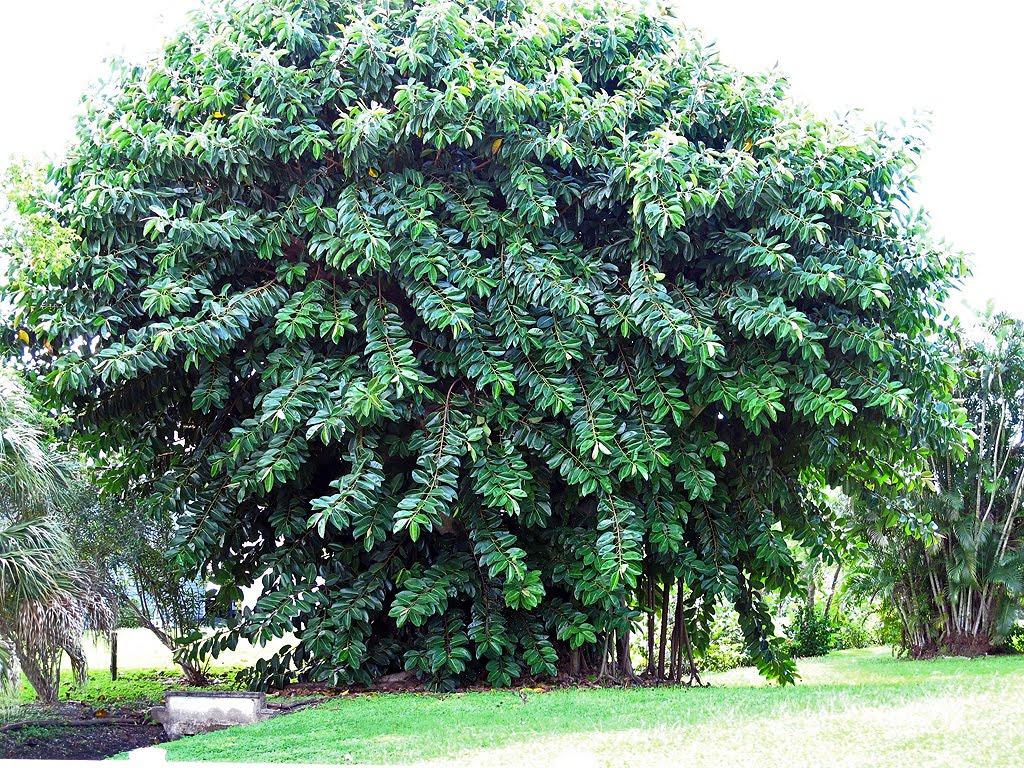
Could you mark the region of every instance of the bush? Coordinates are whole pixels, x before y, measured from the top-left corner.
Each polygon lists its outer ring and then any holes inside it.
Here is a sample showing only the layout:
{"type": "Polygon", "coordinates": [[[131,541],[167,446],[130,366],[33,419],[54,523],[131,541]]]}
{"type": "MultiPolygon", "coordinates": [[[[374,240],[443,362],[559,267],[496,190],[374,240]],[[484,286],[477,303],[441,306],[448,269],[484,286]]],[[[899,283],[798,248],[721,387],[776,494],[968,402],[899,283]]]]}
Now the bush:
{"type": "Polygon", "coordinates": [[[815,608],[802,605],[797,611],[796,617],[787,629],[787,635],[790,641],[790,651],[794,657],[810,657],[826,655],[834,646],[834,630],[828,618],[815,608]]]}
{"type": "Polygon", "coordinates": [[[840,650],[862,648],[882,644],[880,634],[880,627],[877,618],[870,614],[855,610],[850,612],[834,615],[829,618],[832,635],[832,650],[840,650]]]}
{"type": "Polygon", "coordinates": [[[827,532],[817,478],[874,483],[873,466],[900,464],[915,445],[950,431],[952,372],[937,344],[940,303],[960,273],[960,258],[930,247],[923,220],[902,213],[918,144],[910,134],[823,121],[789,101],[776,74],[747,77],[720,64],[672,17],[617,0],[552,6],[520,0],[230,1],[210,4],[145,67],[125,68],[94,100],[67,161],[53,169],[47,205],[73,233],[77,245],[58,265],[11,251],[17,328],[53,410],[73,415],[108,490],[143,493],[154,519],[175,519],[174,557],[194,575],[215,574],[223,604],[256,585],[260,600],[223,631],[200,638],[194,653],[212,657],[241,641],[294,634],[295,642],[254,667],[252,682],[264,688],[294,678],[344,686],[405,669],[437,688],[555,674],[572,659],[599,669],[607,638],[624,634],[642,606],[638,587],[651,575],[660,594],[684,581],[691,601],[730,597],[740,609],[747,643],[764,675],[792,682],[793,667],[779,647],[760,586],[794,587],[786,540],[812,548],[827,532]],[[912,409],[913,429],[895,438],[891,419],[912,409]]]}
{"type": "Polygon", "coordinates": [[[1024,653],[1024,625],[1016,624],[1005,637],[1000,645],[1001,649],[1014,653],[1024,653]]]}

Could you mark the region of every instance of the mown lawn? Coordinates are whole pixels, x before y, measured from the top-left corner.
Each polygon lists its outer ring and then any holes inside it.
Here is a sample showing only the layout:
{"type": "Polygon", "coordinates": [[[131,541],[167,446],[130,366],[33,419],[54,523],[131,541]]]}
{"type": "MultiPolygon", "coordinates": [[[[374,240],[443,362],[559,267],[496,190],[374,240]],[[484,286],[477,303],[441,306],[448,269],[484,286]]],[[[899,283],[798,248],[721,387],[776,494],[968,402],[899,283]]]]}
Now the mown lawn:
{"type": "Polygon", "coordinates": [[[449,695],[373,695],[340,699],[259,725],[228,730],[166,744],[169,760],[198,760],[400,764],[424,762],[480,766],[580,765],[793,768],[812,766],[1020,768],[1024,763],[1024,657],[959,658],[920,662],[894,660],[886,648],[835,653],[824,659],[801,662],[802,683],[782,689],[762,683],[750,669],[716,675],[710,689],[569,690],[527,695],[525,703],[516,692],[473,693],[449,695]]]}

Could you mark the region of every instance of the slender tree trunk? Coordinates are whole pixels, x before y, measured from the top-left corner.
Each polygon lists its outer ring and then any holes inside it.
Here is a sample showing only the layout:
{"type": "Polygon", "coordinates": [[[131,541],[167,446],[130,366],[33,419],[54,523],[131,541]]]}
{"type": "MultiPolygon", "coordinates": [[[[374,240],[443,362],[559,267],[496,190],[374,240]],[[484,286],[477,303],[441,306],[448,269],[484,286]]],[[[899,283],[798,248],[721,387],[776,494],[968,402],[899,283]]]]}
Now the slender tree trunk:
{"type": "Polygon", "coordinates": [[[653,677],[655,672],[655,636],[656,628],[655,605],[655,592],[653,576],[653,565],[649,570],[647,584],[647,630],[646,634],[647,646],[647,663],[644,675],[648,677],[653,677]]]}
{"type": "Polygon", "coordinates": [[[842,565],[840,562],[837,566],[833,576],[829,593],[826,602],[824,610],[824,617],[827,619],[829,615],[831,605],[833,601],[836,592],[837,586],[841,571],[842,565]]]}
{"type": "Polygon", "coordinates": [[[688,670],[688,678],[687,685],[691,685],[696,684],[700,687],[701,683],[694,656],[692,645],[689,636],[685,620],[680,623],[680,627],[687,660],[688,670]]]}
{"type": "Polygon", "coordinates": [[[816,599],[817,561],[809,563],[808,570],[807,584],[806,607],[809,613],[813,613],[815,605],[816,599]]]}
{"type": "Polygon", "coordinates": [[[111,633],[110,646],[110,674],[112,682],[118,680],[118,638],[117,631],[115,630],[111,633]]]}
{"type": "Polygon", "coordinates": [[[676,607],[675,612],[675,624],[673,634],[674,639],[673,644],[673,659],[672,676],[673,682],[677,684],[681,682],[682,672],[682,627],[684,620],[683,604],[684,594],[684,583],[681,577],[677,583],[676,607]]]}
{"type": "Polygon", "coordinates": [[[670,589],[668,583],[663,583],[662,606],[662,612],[660,638],[658,653],[658,666],[657,679],[663,682],[666,678],[666,651],[668,636],[669,609],[670,605],[670,589]]]}
{"type": "Polygon", "coordinates": [[[598,680],[603,680],[607,674],[609,647],[611,633],[605,633],[601,662],[598,674],[598,680]]]}
{"type": "Polygon", "coordinates": [[[149,615],[145,613],[133,602],[129,600],[127,604],[131,606],[140,624],[154,634],[164,646],[171,650],[176,662],[181,668],[189,685],[203,687],[210,685],[210,679],[200,667],[190,660],[180,655],[172,638],[161,628],[155,625],[149,615]]]}
{"type": "Polygon", "coordinates": [[[631,635],[628,631],[621,634],[619,638],[618,657],[618,669],[621,681],[625,684],[641,684],[642,682],[635,672],[632,662],[630,650],[631,639],[631,635]]]}

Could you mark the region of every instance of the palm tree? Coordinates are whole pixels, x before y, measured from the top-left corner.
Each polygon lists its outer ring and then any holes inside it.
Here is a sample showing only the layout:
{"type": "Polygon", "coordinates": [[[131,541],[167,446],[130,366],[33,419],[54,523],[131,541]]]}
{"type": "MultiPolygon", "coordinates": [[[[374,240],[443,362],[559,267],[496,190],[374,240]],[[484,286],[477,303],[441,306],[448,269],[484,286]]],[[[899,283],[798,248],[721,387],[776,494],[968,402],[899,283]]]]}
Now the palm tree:
{"type": "Polygon", "coordinates": [[[875,606],[886,629],[899,636],[897,647],[917,659],[933,655],[939,650],[942,628],[932,586],[938,574],[930,569],[939,561],[926,555],[928,545],[935,547],[936,539],[930,542],[908,536],[902,529],[888,530],[866,530],[863,535],[863,546],[847,565],[848,572],[843,585],[842,600],[852,604],[867,604],[875,606]]]}
{"type": "Polygon", "coordinates": [[[865,562],[854,574],[847,591],[862,597],[880,596],[884,609],[901,624],[904,648],[917,657],[942,652],[972,655],[989,651],[1012,627],[1020,615],[1024,589],[1024,333],[1024,322],[1002,315],[987,317],[981,338],[965,340],[960,354],[965,374],[959,393],[977,437],[963,456],[950,447],[940,447],[933,453],[932,472],[938,491],[889,501],[887,518],[926,520],[933,528],[932,536],[914,540],[895,528],[869,534],[865,562]]]}
{"type": "Polygon", "coordinates": [[[52,516],[54,509],[68,499],[75,466],[49,439],[45,418],[21,381],[10,371],[0,367],[0,686],[9,693],[17,681],[19,666],[43,702],[54,703],[59,692],[59,666],[64,653],[68,655],[77,679],[84,684],[87,669],[80,639],[86,629],[109,631],[115,618],[109,604],[79,560],[65,532],[52,516]]]}

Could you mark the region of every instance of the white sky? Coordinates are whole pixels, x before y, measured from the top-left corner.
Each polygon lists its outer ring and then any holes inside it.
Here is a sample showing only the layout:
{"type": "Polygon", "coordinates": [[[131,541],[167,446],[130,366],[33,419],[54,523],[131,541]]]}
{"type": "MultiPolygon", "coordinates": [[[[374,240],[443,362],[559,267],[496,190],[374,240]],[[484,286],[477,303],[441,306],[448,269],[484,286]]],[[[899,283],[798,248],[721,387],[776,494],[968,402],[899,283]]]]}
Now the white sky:
{"type": "MultiPolygon", "coordinates": [[[[1024,132],[1021,125],[1024,70],[1024,10],[1016,2],[979,0],[970,3],[922,2],[918,0],[757,0],[676,0],[682,18],[716,41],[725,61],[752,72],[777,65],[789,78],[794,96],[824,113],[860,108],[868,119],[894,119],[930,111],[933,128],[918,187],[921,204],[932,213],[936,231],[973,255],[975,274],[965,287],[964,297],[975,306],[993,298],[998,306],[1024,317],[1024,211],[1024,132]]],[[[0,160],[11,154],[59,153],[70,134],[81,91],[105,72],[104,60],[113,55],[141,59],[180,24],[199,0],[8,0],[0,14],[0,160]]]]}

